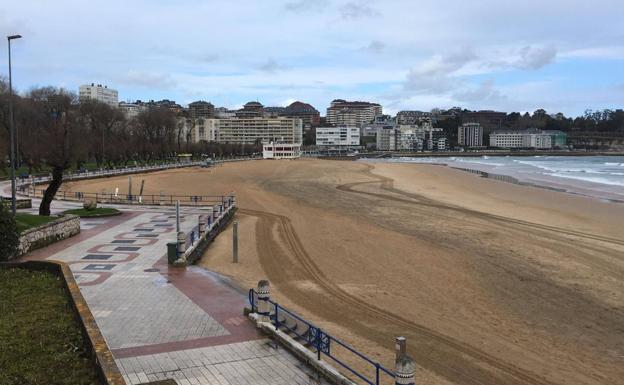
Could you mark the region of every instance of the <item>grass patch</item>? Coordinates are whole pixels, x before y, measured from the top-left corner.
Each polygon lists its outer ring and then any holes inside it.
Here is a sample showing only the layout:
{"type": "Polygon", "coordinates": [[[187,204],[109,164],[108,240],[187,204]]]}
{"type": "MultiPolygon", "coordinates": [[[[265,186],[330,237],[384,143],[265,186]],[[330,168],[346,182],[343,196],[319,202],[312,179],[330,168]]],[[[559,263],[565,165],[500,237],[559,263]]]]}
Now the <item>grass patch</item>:
{"type": "Polygon", "coordinates": [[[103,217],[119,215],[122,213],[118,210],[113,208],[97,208],[93,210],[79,209],[74,209],[65,211],[64,214],[71,214],[80,216],[81,218],[98,217],[103,217]]]}
{"type": "Polygon", "coordinates": [[[90,360],[86,345],[61,278],[45,271],[31,271],[19,268],[0,269],[0,335],[0,384],[10,385],[27,384],[100,384],[94,363],[90,360]]]}
{"type": "Polygon", "coordinates": [[[17,213],[15,218],[17,226],[18,232],[22,232],[28,229],[43,225],[58,218],[55,216],[42,216],[24,213],[17,213]]]}

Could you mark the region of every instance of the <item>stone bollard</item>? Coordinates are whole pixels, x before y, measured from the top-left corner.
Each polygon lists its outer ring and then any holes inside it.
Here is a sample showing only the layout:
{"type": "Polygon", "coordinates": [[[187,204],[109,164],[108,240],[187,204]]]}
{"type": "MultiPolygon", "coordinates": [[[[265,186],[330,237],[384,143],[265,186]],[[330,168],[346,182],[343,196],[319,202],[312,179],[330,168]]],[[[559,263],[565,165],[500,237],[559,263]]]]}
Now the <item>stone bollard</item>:
{"type": "Polygon", "coordinates": [[[403,355],[396,361],[395,372],[395,385],[415,385],[415,362],[412,358],[407,355],[403,355]]]}
{"type": "Polygon", "coordinates": [[[258,281],[257,294],[257,312],[259,316],[259,322],[270,322],[270,286],[269,281],[265,280],[258,281]]]}
{"type": "Polygon", "coordinates": [[[208,231],[211,229],[213,221],[212,216],[212,214],[204,216],[206,217],[206,227],[208,231]]]}
{"type": "Polygon", "coordinates": [[[222,204],[224,208],[224,210],[227,210],[228,204],[227,198],[226,200],[225,198],[222,202],[222,204]]]}
{"type": "Polygon", "coordinates": [[[180,231],[177,235],[178,251],[178,256],[179,256],[183,255],[186,250],[186,235],[184,232],[180,231]]]}
{"type": "Polygon", "coordinates": [[[199,230],[199,237],[201,238],[206,232],[206,218],[204,215],[200,215],[199,218],[199,222],[198,226],[199,230]]]}
{"type": "Polygon", "coordinates": [[[236,206],[236,197],[235,193],[232,193],[230,197],[231,203],[232,206],[236,206]]]}
{"type": "Polygon", "coordinates": [[[216,223],[219,217],[219,205],[214,205],[213,208],[213,222],[215,222],[216,223]]]}

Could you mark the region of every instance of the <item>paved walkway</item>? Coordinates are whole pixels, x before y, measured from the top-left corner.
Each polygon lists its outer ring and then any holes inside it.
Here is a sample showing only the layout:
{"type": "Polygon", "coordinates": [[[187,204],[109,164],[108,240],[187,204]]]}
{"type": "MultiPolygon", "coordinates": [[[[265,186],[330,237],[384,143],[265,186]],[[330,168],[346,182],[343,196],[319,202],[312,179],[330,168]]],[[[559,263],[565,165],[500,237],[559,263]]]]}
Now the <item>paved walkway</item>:
{"type": "MultiPolygon", "coordinates": [[[[232,288],[225,280],[199,267],[173,268],[166,264],[166,243],[175,240],[175,220],[173,208],[132,208],[117,217],[82,220],[79,235],[28,254],[25,259],[46,259],[63,261],[69,265],[128,385],[171,378],[179,384],[285,384],[317,384],[314,373],[281,347],[277,347],[256,331],[255,327],[242,314],[246,301],[246,295],[232,288]]],[[[182,209],[181,228],[186,232],[198,223],[199,208],[182,209]]],[[[77,206],[63,202],[53,202],[55,211],[77,206]]]]}

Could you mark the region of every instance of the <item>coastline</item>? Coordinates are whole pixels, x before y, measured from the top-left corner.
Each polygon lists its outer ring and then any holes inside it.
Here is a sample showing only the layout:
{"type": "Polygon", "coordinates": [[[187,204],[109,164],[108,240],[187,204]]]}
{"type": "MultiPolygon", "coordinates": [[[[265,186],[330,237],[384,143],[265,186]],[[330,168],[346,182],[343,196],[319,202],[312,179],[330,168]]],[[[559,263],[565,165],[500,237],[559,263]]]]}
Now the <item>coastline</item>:
{"type": "MultiPolygon", "coordinates": [[[[254,161],[227,165],[213,169],[192,169],[144,175],[147,194],[164,190],[169,193],[206,194],[235,190],[239,204],[239,264],[231,263],[232,243],[228,231],[214,241],[199,264],[205,268],[230,277],[244,287],[254,287],[260,278],[271,281],[271,295],[282,304],[386,364],[392,365],[394,336],[406,335],[410,353],[417,359],[420,382],[439,385],[472,383],[470,378],[483,384],[614,384],[610,379],[623,377],[624,340],[618,330],[624,322],[624,261],[620,258],[624,249],[623,206],[575,195],[494,180],[447,167],[432,165],[354,162],[303,159],[292,161],[254,161]]],[[[74,183],[74,190],[97,191],[128,185],[124,177],[74,183]]]]}
{"type": "MultiPolygon", "coordinates": [[[[426,162],[416,161],[410,162],[411,157],[400,157],[396,161],[385,159],[360,159],[359,162],[374,164],[387,163],[438,165],[478,175],[484,178],[496,180],[517,185],[527,186],[580,196],[618,204],[624,203],[624,195],[620,186],[614,185],[607,185],[575,178],[555,177],[510,167],[501,167],[495,163],[463,161],[461,157],[453,157],[447,162],[442,161],[426,162]]],[[[484,156],[487,161],[506,160],[510,157],[484,156]]]]}

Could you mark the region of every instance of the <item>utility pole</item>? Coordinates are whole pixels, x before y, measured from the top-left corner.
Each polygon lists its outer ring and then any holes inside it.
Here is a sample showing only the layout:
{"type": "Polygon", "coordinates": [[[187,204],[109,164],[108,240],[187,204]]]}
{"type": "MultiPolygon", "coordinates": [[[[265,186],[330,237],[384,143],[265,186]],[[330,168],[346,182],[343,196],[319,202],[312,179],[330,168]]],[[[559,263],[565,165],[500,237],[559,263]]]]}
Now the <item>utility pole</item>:
{"type": "Polygon", "coordinates": [[[12,35],[7,36],[8,44],[9,81],[9,109],[10,131],[10,151],[11,173],[12,202],[12,212],[14,217],[16,214],[16,171],[15,166],[16,168],[15,128],[13,112],[13,102],[12,79],[11,56],[11,40],[18,39],[22,37],[21,35],[12,35]]]}

